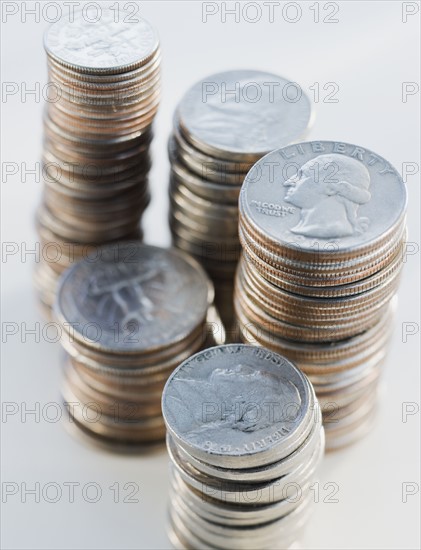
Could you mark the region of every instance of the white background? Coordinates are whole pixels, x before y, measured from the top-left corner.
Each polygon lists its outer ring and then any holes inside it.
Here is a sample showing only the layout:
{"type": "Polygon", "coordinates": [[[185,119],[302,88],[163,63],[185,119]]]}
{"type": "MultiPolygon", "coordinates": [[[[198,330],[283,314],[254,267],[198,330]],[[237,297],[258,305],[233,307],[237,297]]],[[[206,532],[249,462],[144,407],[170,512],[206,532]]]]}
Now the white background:
{"type": "MultiPolygon", "coordinates": [[[[163,56],[163,102],[155,125],[154,162],[151,178],[153,201],[145,217],[146,242],[169,245],[167,222],[168,164],[166,146],[175,105],[189,86],[206,75],[234,68],[255,68],[274,72],[300,83],[307,92],[314,83],[336,82],[339,86],[338,103],[317,103],[317,117],[310,138],[347,141],[374,150],[400,170],[403,162],[419,162],[419,93],[402,102],[402,82],[419,82],[419,15],[402,22],[402,2],[339,2],[338,24],[314,23],[313,2],[301,2],[301,18],[294,24],[282,19],[282,1],[275,11],[275,22],[269,23],[268,9],[263,7],[261,20],[252,24],[242,18],[238,24],[229,15],[225,24],[218,13],[203,23],[201,2],[142,2],[140,11],[160,32],[163,56]]],[[[19,414],[2,418],[2,481],[17,484],[18,494],[2,499],[2,548],[72,549],[169,548],[165,532],[167,497],[167,459],[164,449],[149,456],[124,456],[101,450],[72,437],[65,412],[63,422],[49,422],[29,415],[24,423],[19,414]],[[64,491],[58,503],[36,502],[30,494],[23,503],[22,490],[36,484],[58,483],[64,491]],[[101,485],[102,496],[97,504],[84,501],[81,488],[90,481],[101,485]],[[122,488],[127,481],[139,484],[138,503],[121,502],[128,492],[122,488]],[[65,482],[78,482],[73,503],[69,503],[65,482]],[[121,487],[120,503],[114,503],[110,486],[117,482],[121,487]]],[[[419,323],[419,253],[408,257],[399,294],[399,306],[391,350],[385,369],[381,404],[376,427],[366,439],[343,451],[327,456],[321,470],[320,499],[302,542],[303,548],[419,548],[419,495],[409,496],[406,503],[402,502],[402,483],[419,483],[420,413],[402,421],[403,402],[419,403],[419,334],[402,339],[402,323],[419,323]],[[326,482],[339,484],[338,503],[324,503],[326,482]]],[[[2,328],[14,321],[20,327],[17,335],[2,338],[2,402],[15,402],[20,410],[59,401],[61,351],[59,345],[28,335],[23,343],[25,327],[42,329],[44,323],[39,313],[31,281],[35,257],[21,258],[19,253],[2,261],[2,328]]],[[[30,15],[23,21],[24,2],[3,2],[1,80],[33,88],[36,82],[46,83],[46,60],[41,40],[47,23],[30,15]],[[18,13],[5,19],[5,4],[17,6],[18,13]]],[[[42,102],[29,95],[24,102],[19,93],[2,99],[2,162],[24,163],[31,169],[40,158],[42,139],[42,102]]],[[[34,228],[34,211],[41,198],[42,184],[29,174],[24,182],[21,169],[15,176],[2,179],[2,241],[18,243],[19,248],[33,249],[37,238],[34,228]]],[[[419,243],[419,174],[408,178],[409,202],[409,241],[419,243]]],[[[324,1],[319,3],[322,20],[327,14],[324,1]]],[[[252,7],[245,17],[254,18],[252,7]]],[[[287,13],[289,18],[296,17],[293,10],[287,13]]]]}

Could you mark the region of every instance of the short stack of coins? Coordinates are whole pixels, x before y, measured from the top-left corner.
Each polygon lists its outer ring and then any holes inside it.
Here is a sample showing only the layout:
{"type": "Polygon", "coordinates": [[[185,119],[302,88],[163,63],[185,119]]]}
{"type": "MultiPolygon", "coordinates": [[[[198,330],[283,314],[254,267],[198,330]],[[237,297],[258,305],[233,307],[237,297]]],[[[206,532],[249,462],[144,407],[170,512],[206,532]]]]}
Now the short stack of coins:
{"type": "Polygon", "coordinates": [[[343,143],[323,141],[303,143],[276,150],[259,161],[246,177],[240,196],[240,236],[243,252],[236,277],[235,309],[242,340],[267,347],[290,358],[307,374],[313,383],[323,412],[328,450],[338,448],[352,442],[370,428],[375,413],[377,387],[391,329],[390,320],[402,265],[405,240],[406,189],[399,173],[378,155],[360,147],[343,143]]]}
{"type": "Polygon", "coordinates": [[[176,249],[165,249],[134,242],[111,244],[97,249],[95,253],[72,266],[61,276],[53,314],[61,329],[62,345],[68,354],[63,389],[63,397],[78,427],[102,441],[137,444],[163,439],[165,431],[161,413],[161,395],[165,382],[175,367],[192,354],[203,348],[208,337],[206,322],[208,309],[213,300],[213,287],[204,270],[193,258],[176,249]]]}
{"type": "Polygon", "coordinates": [[[231,344],[212,348],[198,353],[181,364],[169,378],[163,392],[162,409],[167,429],[167,446],[170,457],[170,538],[176,548],[211,548],[228,549],[287,548],[298,539],[311,511],[310,485],[316,481],[317,467],[324,453],[324,433],[315,393],[306,376],[283,357],[271,351],[245,344],[231,344]]]}
{"type": "Polygon", "coordinates": [[[227,328],[231,328],[233,317],[232,297],[234,276],[240,250],[238,235],[238,197],[244,177],[253,164],[264,155],[275,148],[296,141],[304,136],[310,124],[311,114],[310,101],[298,85],[273,74],[251,70],[237,70],[212,75],[195,84],[184,96],[176,109],[173,132],[169,142],[169,154],[171,165],[170,190],[170,224],[174,245],[192,254],[200,260],[214,282],[216,294],[216,304],[227,328]]]}
{"type": "Polygon", "coordinates": [[[140,219],[149,202],[148,177],[151,162],[149,150],[152,137],[152,124],[158,108],[160,93],[160,53],[158,37],[149,23],[139,17],[135,23],[124,10],[117,12],[103,10],[100,20],[87,8],[74,14],[73,21],[63,18],[47,30],[44,41],[48,62],[49,98],[44,115],[44,137],[43,158],[44,190],[43,201],[37,212],[37,227],[44,252],[35,275],[35,282],[43,304],[50,308],[54,300],[57,278],[64,269],[87,254],[93,247],[122,239],[141,239],[140,219]]]}

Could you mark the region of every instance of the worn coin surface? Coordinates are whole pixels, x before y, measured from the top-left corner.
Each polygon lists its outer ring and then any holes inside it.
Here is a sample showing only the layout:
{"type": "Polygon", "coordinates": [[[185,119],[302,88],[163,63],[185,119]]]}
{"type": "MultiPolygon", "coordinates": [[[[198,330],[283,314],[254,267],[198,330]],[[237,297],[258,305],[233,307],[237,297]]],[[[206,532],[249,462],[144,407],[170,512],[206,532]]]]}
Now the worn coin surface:
{"type": "Polygon", "coordinates": [[[158,47],[158,38],[156,32],[148,22],[139,16],[134,17],[127,11],[121,11],[116,19],[114,10],[102,10],[100,20],[95,7],[87,7],[87,9],[75,11],[71,22],[69,18],[63,17],[49,28],[45,35],[44,43],[47,53],[63,65],[85,72],[117,73],[134,69],[144,64],[154,54],[158,47]]]}
{"type": "Polygon", "coordinates": [[[74,337],[85,344],[109,353],[138,353],[176,343],[186,337],[202,322],[213,299],[213,291],[206,274],[196,261],[179,251],[150,246],[135,242],[115,244],[99,248],[94,255],[88,257],[76,264],[64,274],[59,286],[55,310],[56,315],[61,324],[71,323],[74,328],[74,337]]]}
{"type": "Polygon", "coordinates": [[[204,153],[229,160],[256,160],[269,151],[302,138],[308,128],[311,117],[311,103],[299,85],[274,74],[251,70],[235,70],[211,75],[192,86],[180,102],[178,109],[178,115],[180,127],[186,139],[204,153]]]}
{"type": "Polygon", "coordinates": [[[163,393],[162,408],[168,431],[174,439],[192,454],[210,463],[236,468],[249,467],[270,463],[282,458],[282,448],[295,438],[304,419],[308,413],[310,394],[308,383],[303,375],[285,358],[269,351],[242,344],[234,344],[212,348],[197,354],[180,365],[169,378],[163,393]]]}

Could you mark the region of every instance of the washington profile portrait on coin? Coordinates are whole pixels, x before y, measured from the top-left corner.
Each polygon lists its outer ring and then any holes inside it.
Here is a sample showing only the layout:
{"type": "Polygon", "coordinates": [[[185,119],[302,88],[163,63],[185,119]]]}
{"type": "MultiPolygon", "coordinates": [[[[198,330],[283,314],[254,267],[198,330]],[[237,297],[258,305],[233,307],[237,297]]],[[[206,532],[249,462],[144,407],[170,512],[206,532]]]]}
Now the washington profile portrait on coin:
{"type": "Polygon", "coordinates": [[[334,244],[333,250],[343,252],[373,245],[382,240],[400,224],[405,214],[407,196],[406,188],[398,171],[379,155],[359,146],[341,142],[325,141],[314,141],[294,144],[275,150],[260,159],[246,175],[239,199],[240,217],[244,217],[260,235],[290,249],[314,251],[316,247],[334,244]]]}
{"type": "Polygon", "coordinates": [[[370,175],[366,167],[357,160],[337,154],[325,154],[305,163],[294,176],[285,181],[283,185],[289,188],[285,196],[285,201],[300,208],[301,214],[299,222],[291,231],[298,234],[323,238],[341,237],[365,232],[370,220],[366,217],[358,217],[358,209],[360,205],[368,202],[372,198],[369,190],[370,182],[370,175]]]}

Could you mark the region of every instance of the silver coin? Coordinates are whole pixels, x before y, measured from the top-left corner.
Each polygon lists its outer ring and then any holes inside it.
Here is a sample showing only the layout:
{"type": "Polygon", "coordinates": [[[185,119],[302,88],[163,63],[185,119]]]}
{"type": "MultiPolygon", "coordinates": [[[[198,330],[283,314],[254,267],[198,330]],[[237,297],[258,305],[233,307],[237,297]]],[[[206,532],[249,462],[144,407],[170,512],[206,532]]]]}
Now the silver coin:
{"type": "Polygon", "coordinates": [[[369,269],[379,270],[392,258],[401,247],[406,236],[405,217],[403,217],[388,238],[382,239],[375,247],[347,258],[341,257],[334,242],[329,243],[330,249],[330,260],[326,261],[326,254],[316,253],[318,261],[313,261],[314,256],[308,261],[303,250],[299,258],[288,258],[288,251],[284,254],[283,250],[278,244],[275,249],[270,241],[265,241],[251,234],[250,229],[246,224],[244,217],[240,217],[241,224],[239,228],[239,235],[245,252],[249,255],[257,257],[257,262],[264,262],[268,270],[277,271],[286,279],[295,277],[303,279],[305,284],[316,286],[321,284],[327,285],[329,281],[322,280],[332,278],[332,286],[338,279],[342,284],[347,282],[346,277],[363,277],[362,272],[369,269]],[[314,283],[311,276],[314,275],[314,283]]]}
{"type": "MultiPolygon", "coordinates": [[[[185,234],[188,240],[190,233],[193,240],[205,242],[220,241],[226,242],[231,246],[235,246],[239,244],[238,239],[230,226],[225,224],[211,224],[210,220],[204,219],[204,223],[201,223],[194,218],[190,218],[184,215],[184,212],[174,208],[170,214],[169,218],[170,222],[170,227],[173,223],[175,232],[177,233],[177,228],[182,229],[186,232],[185,234]]],[[[181,232],[179,236],[184,236],[181,232]]]]}
{"type": "Polygon", "coordinates": [[[251,70],[237,70],[211,75],[192,86],[182,99],[176,111],[181,130],[188,141],[200,150],[215,157],[230,160],[254,161],[281,145],[286,145],[303,137],[308,128],[311,117],[311,103],[298,85],[274,74],[251,70]],[[295,92],[293,100],[288,97],[289,88],[295,92]]]}
{"type": "Polygon", "coordinates": [[[402,262],[402,255],[399,250],[395,257],[393,257],[388,265],[378,266],[378,270],[373,272],[372,274],[356,281],[345,283],[333,286],[308,286],[308,279],[307,284],[298,284],[284,278],[280,273],[266,269],[266,271],[259,271],[260,263],[247,252],[243,249],[242,260],[250,269],[255,268],[254,271],[258,273],[260,277],[276,286],[294,294],[305,296],[320,298],[330,298],[345,297],[359,294],[372,289],[393,277],[396,272],[401,270],[402,262]]]}
{"type": "Polygon", "coordinates": [[[61,64],[82,72],[99,73],[118,73],[134,69],[148,61],[158,48],[158,38],[156,32],[146,20],[136,16],[137,22],[129,21],[130,13],[123,11],[119,14],[119,20],[115,22],[115,13],[111,10],[102,10],[101,17],[97,22],[96,8],[76,11],[72,21],[65,17],[52,25],[47,31],[44,38],[44,45],[47,52],[50,56],[61,64]]]}
{"type": "Polygon", "coordinates": [[[172,465],[186,484],[205,496],[210,495],[215,499],[233,504],[238,504],[255,507],[257,498],[259,504],[268,504],[281,501],[287,498],[291,483],[295,483],[299,486],[305,486],[315,475],[316,470],[324,454],[324,431],[321,431],[321,437],[316,448],[310,457],[294,470],[281,477],[258,483],[230,482],[217,480],[200,472],[188,463],[181,461],[177,453],[172,454],[172,448],[167,448],[169,453],[172,465]]]}
{"type": "Polygon", "coordinates": [[[173,243],[178,248],[184,250],[195,257],[205,266],[212,262],[220,264],[218,267],[225,272],[226,271],[233,275],[235,271],[235,267],[240,254],[240,244],[225,243],[218,241],[206,239],[206,241],[195,241],[191,238],[186,238],[178,232],[173,231],[173,243]]]}
{"type": "Polygon", "coordinates": [[[96,73],[81,72],[77,68],[73,68],[64,65],[49,55],[47,60],[48,70],[55,76],[64,81],[72,81],[77,80],[80,86],[85,86],[92,87],[98,84],[102,85],[107,84],[111,87],[117,87],[121,84],[138,80],[147,80],[152,73],[160,66],[161,60],[161,53],[159,47],[146,63],[138,68],[120,73],[107,74],[102,72],[96,73]]]}
{"type": "Polygon", "coordinates": [[[69,327],[69,323],[74,324],[74,337],[85,344],[109,353],[136,353],[177,343],[197,327],[206,317],[207,309],[213,298],[213,289],[203,269],[191,258],[176,250],[164,249],[133,242],[106,246],[98,249],[95,256],[89,256],[69,269],[60,281],[55,308],[55,314],[61,325],[69,327]]]}
{"type": "Polygon", "coordinates": [[[289,498],[267,505],[262,505],[257,507],[243,506],[237,504],[225,503],[197,491],[188,486],[174,468],[170,468],[170,472],[171,492],[180,495],[189,507],[195,509],[204,518],[214,522],[225,523],[228,525],[250,525],[267,522],[282,517],[298,507],[303,498],[308,494],[309,489],[308,485],[302,488],[299,497],[293,499],[289,498]]]}
{"type": "Polygon", "coordinates": [[[390,315],[386,314],[373,328],[351,338],[337,342],[319,343],[296,342],[276,336],[273,331],[266,331],[250,322],[238,310],[241,336],[244,342],[264,346],[288,357],[296,363],[307,375],[320,374],[326,375],[332,373],[342,372],[364,363],[380,350],[385,348],[387,341],[390,337],[391,330],[390,325],[390,315]]]}
{"type": "Polygon", "coordinates": [[[154,441],[162,439],[165,429],[161,416],[157,416],[135,421],[120,420],[108,415],[102,413],[101,409],[94,403],[84,403],[79,400],[69,385],[64,383],[62,387],[62,395],[66,403],[70,404],[77,404],[81,406],[70,406],[69,413],[78,423],[83,425],[85,429],[105,438],[114,439],[137,443],[141,442],[154,441]]]}
{"type": "Polygon", "coordinates": [[[235,162],[217,158],[207,155],[203,153],[188,143],[183,136],[178,127],[178,121],[174,120],[173,135],[169,142],[169,151],[170,159],[180,159],[192,173],[221,184],[228,184],[240,187],[246,174],[254,164],[251,162],[235,162]]]}
{"type": "Polygon", "coordinates": [[[313,256],[321,260],[324,256],[328,257],[370,249],[392,232],[404,216],[407,198],[405,186],[399,173],[385,160],[369,150],[350,144],[326,141],[314,141],[290,146],[273,151],[256,163],[247,175],[240,196],[240,211],[257,230],[284,250],[297,254],[313,256]]]}
{"type": "Polygon", "coordinates": [[[174,160],[171,164],[171,178],[183,184],[190,189],[190,191],[205,199],[213,201],[219,201],[225,204],[233,204],[237,205],[239,194],[239,187],[212,182],[199,177],[183,167],[178,161],[174,160]]]}
{"type": "MultiPolygon", "coordinates": [[[[238,227],[238,212],[236,206],[227,204],[215,204],[208,200],[203,199],[192,193],[185,185],[175,183],[174,187],[170,190],[177,207],[183,210],[187,216],[188,214],[196,215],[199,221],[201,216],[207,218],[214,220],[216,224],[218,223],[231,226],[238,227]]],[[[238,240],[238,228],[237,230],[237,242],[238,240]]]]}
{"type": "Polygon", "coordinates": [[[180,365],[170,377],[163,392],[162,409],[167,428],[174,440],[199,459],[215,465],[236,468],[252,467],[272,463],[286,456],[283,450],[299,435],[303,420],[307,417],[311,396],[306,378],[285,358],[269,351],[251,346],[232,344],[213,348],[197,354],[180,365]]]}
{"type": "MultiPolygon", "coordinates": [[[[188,454],[182,447],[178,446],[176,451],[181,458],[185,463],[190,463],[197,470],[216,479],[236,482],[240,481],[250,483],[261,482],[265,480],[278,478],[297,468],[300,464],[305,462],[314,451],[322,438],[321,431],[321,415],[319,414],[320,420],[313,420],[310,432],[303,442],[295,451],[279,461],[272,464],[254,468],[231,469],[218,467],[199,460],[192,455],[188,454]]],[[[167,436],[167,444],[175,453],[175,445],[170,436],[167,436]]]]}
{"type": "Polygon", "coordinates": [[[171,509],[171,515],[177,515],[187,527],[191,529],[198,536],[208,541],[213,548],[247,549],[254,550],[258,548],[277,548],[280,541],[284,542],[285,538],[296,535],[297,528],[302,525],[303,517],[308,518],[311,497],[307,497],[298,507],[287,515],[264,524],[245,526],[226,525],[219,523],[208,521],[200,516],[197,509],[191,509],[187,507],[184,501],[174,494],[175,505],[171,509]]]}

